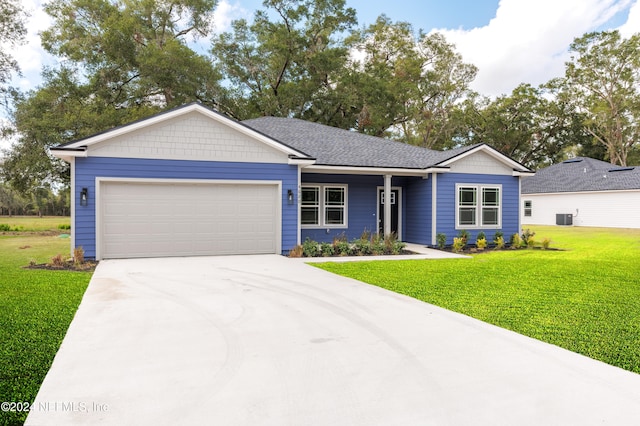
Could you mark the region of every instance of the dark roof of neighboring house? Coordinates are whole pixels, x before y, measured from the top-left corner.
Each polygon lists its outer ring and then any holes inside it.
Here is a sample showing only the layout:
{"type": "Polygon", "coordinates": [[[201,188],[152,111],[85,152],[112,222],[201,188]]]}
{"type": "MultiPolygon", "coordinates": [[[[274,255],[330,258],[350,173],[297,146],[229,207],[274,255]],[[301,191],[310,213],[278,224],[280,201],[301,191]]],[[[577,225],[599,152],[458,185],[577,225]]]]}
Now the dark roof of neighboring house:
{"type": "Polygon", "coordinates": [[[436,151],[386,139],[306,121],[299,119],[271,117],[263,117],[242,121],[241,123],[280,142],[315,158],[318,165],[369,167],[428,168],[455,157],[478,146],[476,145],[444,151],[436,151]]]}
{"type": "Polygon", "coordinates": [[[602,161],[586,157],[577,157],[537,171],[535,175],[522,180],[522,194],[578,192],[640,189],[640,166],[621,167],[602,161]]]}

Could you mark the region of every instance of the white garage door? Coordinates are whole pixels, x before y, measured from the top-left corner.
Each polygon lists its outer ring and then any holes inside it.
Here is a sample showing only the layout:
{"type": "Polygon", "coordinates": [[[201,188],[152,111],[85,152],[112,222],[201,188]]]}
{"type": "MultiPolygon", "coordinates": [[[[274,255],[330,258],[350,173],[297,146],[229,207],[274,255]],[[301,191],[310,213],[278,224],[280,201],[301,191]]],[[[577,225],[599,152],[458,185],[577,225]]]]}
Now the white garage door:
{"type": "Polygon", "coordinates": [[[280,215],[278,189],[278,184],[234,183],[179,183],[113,182],[105,181],[100,183],[100,218],[98,243],[101,248],[100,258],[113,258],[275,253],[278,249],[280,215]]]}

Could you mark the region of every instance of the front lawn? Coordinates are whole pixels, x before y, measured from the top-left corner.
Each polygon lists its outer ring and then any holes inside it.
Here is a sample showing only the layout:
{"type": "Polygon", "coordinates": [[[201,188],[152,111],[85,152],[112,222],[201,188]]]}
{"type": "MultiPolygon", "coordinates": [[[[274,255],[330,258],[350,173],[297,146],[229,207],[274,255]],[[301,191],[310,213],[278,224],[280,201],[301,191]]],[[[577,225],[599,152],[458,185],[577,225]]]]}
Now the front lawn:
{"type": "Polygon", "coordinates": [[[472,259],[380,261],[314,264],[322,269],[360,280],[446,308],[588,356],[640,374],[640,230],[548,227],[531,227],[540,242],[544,236],[552,239],[551,247],[562,248],[567,251],[528,250],[492,252],[474,255],[472,259]]]}
{"type": "MultiPolygon", "coordinates": [[[[22,269],[32,260],[38,263],[45,263],[58,253],[69,255],[69,239],[47,233],[0,234],[0,402],[33,402],[79,304],[90,278],[91,273],[22,269]]],[[[31,218],[14,224],[42,231],[57,229],[58,223],[69,223],[68,218],[45,219],[30,226],[25,222],[38,219],[31,218]]],[[[26,417],[26,413],[0,411],[0,425],[13,425],[22,424],[26,417]]]]}

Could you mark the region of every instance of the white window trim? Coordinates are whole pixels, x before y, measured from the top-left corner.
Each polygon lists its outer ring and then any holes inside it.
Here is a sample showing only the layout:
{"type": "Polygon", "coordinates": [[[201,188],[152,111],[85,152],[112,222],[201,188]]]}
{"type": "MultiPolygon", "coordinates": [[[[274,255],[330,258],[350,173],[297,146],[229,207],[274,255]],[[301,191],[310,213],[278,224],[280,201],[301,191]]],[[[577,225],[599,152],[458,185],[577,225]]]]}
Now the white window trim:
{"type": "Polygon", "coordinates": [[[461,183],[456,184],[455,193],[455,229],[502,229],[503,194],[503,189],[501,184],[468,184],[461,183]],[[476,188],[476,225],[460,225],[460,203],[459,194],[460,188],[476,188]],[[482,225],[482,189],[499,189],[498,221],[498,225],[482,225]]]}
{"type": "MultiPolygon", "coordinates": [[[[301,212],[299,218],[300,227],[304,229],[344,229],[348,228],[348,184],[316,183],[301,183],[301,190],[300,194],[302,194],[302,189],[307,188],[319,188],[319,224],[310,225],[301,223],[301,212]],[[344,224],[326,224],[325,221],[326,206],[325,199],[325,188],[340,188],[344,189],[344,224]]],[[[300,213],[302,209],[302,201],[300,201],[300,213]]]]}

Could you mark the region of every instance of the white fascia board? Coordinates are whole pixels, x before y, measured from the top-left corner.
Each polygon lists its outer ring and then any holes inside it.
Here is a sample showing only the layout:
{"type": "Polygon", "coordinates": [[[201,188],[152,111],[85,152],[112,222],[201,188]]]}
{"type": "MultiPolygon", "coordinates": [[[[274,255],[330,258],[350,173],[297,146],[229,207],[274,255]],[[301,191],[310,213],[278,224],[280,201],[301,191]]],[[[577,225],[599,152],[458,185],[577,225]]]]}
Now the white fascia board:
{"type": "Polygon", "coordinates": [[[476,153],[482,151],[508,166],[517,171],[527,172],[531,171],[525,167],[521,164],[515,161],[496,150],[487,145],[481,145],[477,147],[461,154],[455,157],[438,164],[444,166],[449,166],[459,160],[476,153]]]}
{"type": "Polygon", "coordinates": [[[192,104],[184,107],[163,113],[126,125],[116,128],[94,136],[67,145],[63,148],[75,148],[89,146],[157,124],[196,111],[239,132],[266,144],[271,147],[287,154],[301,157],[305,157],[305,154],[287,146],[231,119],[221,114],[208,109],[198,104],[192,104]]]}
{"type": "Polygon", "coordinates": [[[604,194],[619,193],[640,193],[640,189],[628,189],[624,190],[606,190],[584,191],[562,192],[531,193],[521,193],[521,198],[532,196],[554,196],[577,195],[604,194]]]}
{"type": "Polygon", "coordinates": [[[370,167],[346,166],[316,165],[311,165],[303,168],[303,173],[348,174],[373,175],[415,176],[426,177],[430,172],[425,169],[414,169],[392,168],[370,167]]]}
{"type": "Polygon", "coordinates": [[[78,157],[87,157],[87,151],[83,149],[84,150],[72,149],[67,149],[61,148],[63,149],[50,148],[49,151],[51,155],[55,157],[63,160],[67,162],[71,162],[73,158],[78,157]]]}
{"type": "Polygon", "coordinates": [[[291,165],[298,165],[303,167],[315,164],[316,160],[315,159],[295,158],[289,158],[288,160],[288,164],[291,165]]]}
{"type": "Polygon", "coordinates": [[[524,171],[518,171],[514,170],[512,176],[517,177],[528,177],[535,176],[536,173],[532,171],[528,172],[524,171]]]}

